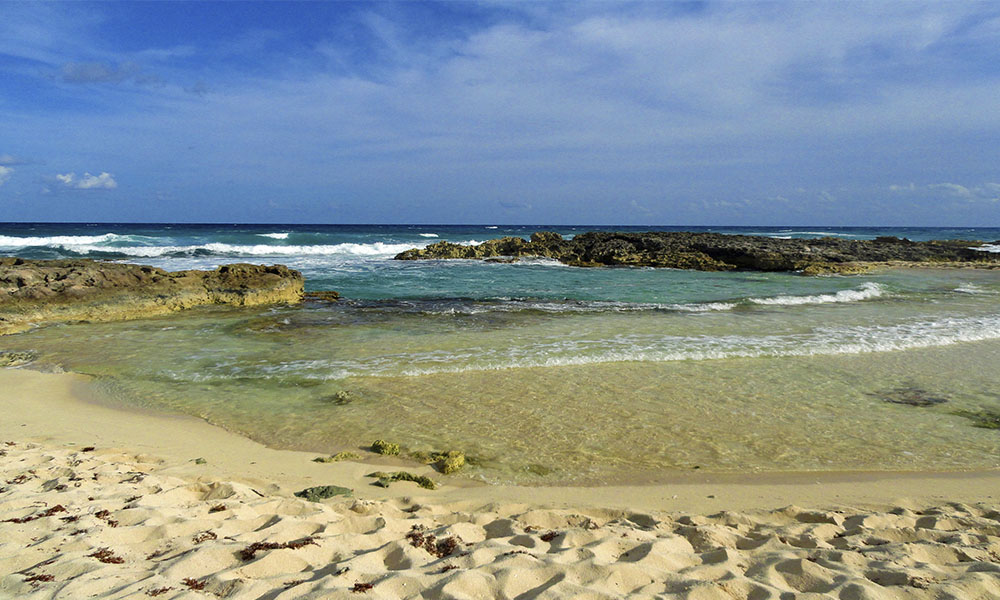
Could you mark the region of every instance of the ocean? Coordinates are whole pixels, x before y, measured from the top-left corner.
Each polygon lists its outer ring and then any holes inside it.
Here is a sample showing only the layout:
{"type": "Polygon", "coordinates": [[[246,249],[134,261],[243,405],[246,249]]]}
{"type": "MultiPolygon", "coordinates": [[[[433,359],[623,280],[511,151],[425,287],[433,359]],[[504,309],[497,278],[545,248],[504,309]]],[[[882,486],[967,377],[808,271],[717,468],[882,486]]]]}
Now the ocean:
{"type": "Polygon", "coordinates": [[[475,461],[464,475],[491,483],[586,484],[665,481],[680,471],[727,472],[980,469],[1000,466],[1000,433],[974,426],[961,412],[1000,409],[1000,272],[965,269],[900,269],[853,276],[807,277],[792,273],[702,272],[644,268],[578,268],[543,259],[504,263],[472,261],[392,261],[397,252],[442,240],[468,244],[549,229],[567,237],[591,230],[686,230],[796,238],[898,236],[915,240],[964,239],[986,251],[1000,251],[999,228],[668,227],[365,225],[0,224],[0,254],[35,258],[95,258],[148,264],[170,270],[205,269],[232,262],[284,264],[305,274],[307,290],[337,290],[342,300],[253,309],[201,308],[173,316],[131,322],[54,325],[0,338],[0,350],[35,350],[40,368],[59,368],[94,375],[98,402],[193,415],[276,447],[325,453],[365,447],[379,437],[415,450],[462,450],[475,461]]]}

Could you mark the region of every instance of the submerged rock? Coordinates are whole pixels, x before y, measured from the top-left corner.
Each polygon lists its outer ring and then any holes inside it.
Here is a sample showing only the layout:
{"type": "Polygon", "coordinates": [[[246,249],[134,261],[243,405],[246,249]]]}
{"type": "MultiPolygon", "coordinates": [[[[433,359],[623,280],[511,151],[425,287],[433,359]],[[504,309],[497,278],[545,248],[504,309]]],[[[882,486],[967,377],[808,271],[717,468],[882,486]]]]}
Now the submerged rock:
{"type": "Polygon", "coordinates": [[[39,323],[78,321],[110,321],[150,317],[201,305],[219,304],[243,306],[301,302],[304,279],[300,273],[280,265],[269,266],[245,264],[223,265],[211,271],[191,271],[168,272],[156,267],[91,260],[34,260],[6,257],[0,259],[0,334],[22,331],[39,323]]]}
{"type": "Polygon", "coordinates": [[[917,407],[926,407],[946,403],[948,398],[933,395],[926,390],[915,386],[904,386],[869,394],[886,402],[917,407]]]}
{"type": "Polygon", "coordinates": [[[316,486],[304,489],[294,493],[295,496],[300,497],[313,502],[320,502],[321,500],[337,496],[350,496],[354,493],[352,489],[340,486],[330,485],[324,486],[316,486]]]}
{"type": "Polygon", "coordinates": [[[340,297],[339,292],[333,291],[312,291],[310,292],[305,292],[304,299],[309,301],[333,303],[339,301],[340,297]]]}
{"type": "Polygon", "coordinates": [[[830,237],[815,239],[778,239],[766,237],[684,232],[588,232],[567,240],[552,232],[536,232],[529,241],[516,237],[506,237],[468,246],[442,241],[423,248],[404,251],[396,256],[396,260],[441,259],[476,259],[495,260],[530,256],[552,258],[573,266],[641,266],[716,271],[740,269],[763,271],[797,271],[807,274],[853,274],[867,271],[873,264],[890,262],[925,263],[929,266],[951,263],[1000,266],[1000,254],[975,250],[982,242],[955,240],[920,242],[890,237],[873,240],[853,240],[830,237]]]}

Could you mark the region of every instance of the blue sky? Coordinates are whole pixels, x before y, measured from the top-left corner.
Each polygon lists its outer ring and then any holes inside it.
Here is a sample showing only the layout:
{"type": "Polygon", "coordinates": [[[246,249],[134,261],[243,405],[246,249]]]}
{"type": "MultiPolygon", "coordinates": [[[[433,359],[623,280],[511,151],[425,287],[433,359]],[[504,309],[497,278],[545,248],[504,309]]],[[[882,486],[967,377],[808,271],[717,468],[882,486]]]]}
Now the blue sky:
{"type": "Polygon", "coordinates": [[[1000,5],[995,3],[505,2],[460,3],[6,2],[0,12],[0,220],[367,223],[782,224],[1000,226],[1000,5]]]}

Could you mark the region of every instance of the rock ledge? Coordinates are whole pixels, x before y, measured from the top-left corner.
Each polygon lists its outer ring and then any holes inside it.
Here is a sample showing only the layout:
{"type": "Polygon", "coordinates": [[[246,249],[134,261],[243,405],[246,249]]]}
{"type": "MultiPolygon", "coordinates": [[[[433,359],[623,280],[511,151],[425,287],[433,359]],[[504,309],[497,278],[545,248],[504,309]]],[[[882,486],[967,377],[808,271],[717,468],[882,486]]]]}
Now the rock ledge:
{"type": "Polygon", "coordinates": [[[536,232],[529,241],[519,237],[504,237],[473,246],[465,246],[444,241],[419,249],[410,249],[395,256],[396,260],[441,259],[496,259],[502,257],[548,257],[573,266],[625,266],[662,267],[710,271],[736,270],[775,271],[799,271],[805,274],[858,273],[880,264],[918,264],[924,266],[1000,266],[1000,253],[990,253],[972,249],[984,242],[957,240],[918,242],[892,237],[882,237],[872,240],[849,240],[831,237],[812,239],[779,239],[760,236],[729,235],[712,233],[666,232],[627,233],[617,232],[587,232],[567,241],[555,232],[536,232]]]}
{"type": "Polygon", "coordinates": [[[0,259],[0,334],[14,333],[42,323],[74,321],[115,321],[160,315],[200,305],[219,304],[242,306],[300,302],[303,297],[304,280],[299,272],[280,265],[269,266],[245,264],[223,265],[212,271],[191,271],[169,272],[156,267],[89,260],[32,260],[9,257],[0,259]]]}

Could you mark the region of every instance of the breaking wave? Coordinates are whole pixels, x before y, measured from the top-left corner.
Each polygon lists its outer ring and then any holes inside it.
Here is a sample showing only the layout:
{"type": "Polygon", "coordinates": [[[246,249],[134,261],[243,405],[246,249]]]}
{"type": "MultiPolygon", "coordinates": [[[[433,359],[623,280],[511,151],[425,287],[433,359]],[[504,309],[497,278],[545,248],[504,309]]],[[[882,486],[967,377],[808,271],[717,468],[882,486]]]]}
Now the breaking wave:
{"type": "Polygon", "coordinates": [[[943,346],[966,342],[1000,339],[1000,314],[982,317],[947,318],[884,326],[819,328],[805,334],[742,336],[662,336],[650,334],[620,335],[607,339],[539,341],[506,348],[488,348],[473,346],[445,351],[407,352],[363,358],[300,360],[266,364],[227,365],[190,372],[162,373],[170,378],[203,381],[223,379],[289,377],[318,380],[333,380],[359,376],[391,377],[530,368],[556,367],[621,362],[660,362],[877,353],[943,346]]]}
{"type": "Polygon", "coordinates": [[[830,294],[809,295],[803,296],[780,296],[761,298],[750,298],[747,302],[763,305],[796,305],[851,302],[862,301],[881,296],[886,292],[885,287],[877,283],[870,282],[862,285],[860,289],[852,290],[843,290],[830,294]]]}
{"type": "Polygon", "coordinates": [[[111,233],[94,236],[60,236],[40,237],[0,236],[0,247],[11,248],[23,248],[41,246],[63,246],[108,243],[134,240],[133,236],[122,235],[111,233]]]}
{"type": "Polygon", "coordinates": [[[259,236],[268,238],[275,239],[283,240],[288,238],[290,234],[287,232],[277,232],[271,233],[258,234],[259,236]]]}
{"type": "Polygon", "coordinates": [[[159,257],[204,256],[213,255],[233,257],[243,256],[268,257],[349,255],[358,256],[391,256],[413,247],[413,243],[397,244],[378,242],[369,244],[347,243],[324,245],[290,245],[284,246],[263,244],[251,245],[239,245],[223,243],[211,243],[183,246],[130,246],[124,247],[100,246],[90,243],[75,243],[53,244],[56,248],[83,255],[138,257],[159,257]]]}

